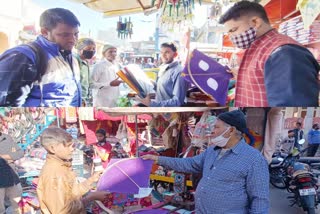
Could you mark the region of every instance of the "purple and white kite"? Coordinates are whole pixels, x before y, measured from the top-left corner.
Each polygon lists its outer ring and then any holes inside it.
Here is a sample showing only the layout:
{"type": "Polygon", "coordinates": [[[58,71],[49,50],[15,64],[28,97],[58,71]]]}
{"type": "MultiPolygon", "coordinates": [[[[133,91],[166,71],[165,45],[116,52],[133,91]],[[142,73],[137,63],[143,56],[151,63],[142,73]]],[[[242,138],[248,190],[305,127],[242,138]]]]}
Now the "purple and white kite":
{"type": "Polygon", "coordinates": [[[124,159],[111,159],[108,165],[100,179],[97,185],[97,189],[100,191],[108,191],[118,193],[137,194],[136,198],[146,197],[145,195],[150,194],[149,181],[153,161],[149,160],[144,160],[140,158],[128,158],[124,159]]]}
{"type": "Polygon", "coordinates": [[[221,105],[225,107],[226,103],[229,81],[232,77],[232,74],[228,73],[226,67],[220,64],[213,59],[199,51],[195,49],[191,54],[189,59],[186,63],[185,67],[182,74],[186,80],[192,83],[198,87],[202,91],[206,94],[210,95],[221,105]]]}

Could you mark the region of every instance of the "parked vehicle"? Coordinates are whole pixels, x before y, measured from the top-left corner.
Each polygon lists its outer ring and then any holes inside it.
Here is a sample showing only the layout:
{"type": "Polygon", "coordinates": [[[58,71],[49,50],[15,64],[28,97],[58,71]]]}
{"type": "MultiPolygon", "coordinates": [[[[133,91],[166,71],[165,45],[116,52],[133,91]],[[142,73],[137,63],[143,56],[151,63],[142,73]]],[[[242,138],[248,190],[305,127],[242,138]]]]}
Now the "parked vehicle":
{"type": "MultiPolygon", "coordinates": [[[[303,208],[303,210],[309,214],[315,214],[315,209],[320,201],[317,191],[318,188],[317,183],[317,179],[311,170],[308,164],[299,162],[300,155],[304,153],[308,148],[299,151],[295,148],[292,153],[285,157],[274,157],[272,161],[269,166],[270,174],[270,183],[277,188],[286,189],[290,193],[294,195],[287,197],[291,199],[291,206],[296,205],[303,208]]],[[[302,145],[305,141],[304,139],[298,142],[302,145]]],[[[307,157],[303,159],[306,161],[307,157]]]]}

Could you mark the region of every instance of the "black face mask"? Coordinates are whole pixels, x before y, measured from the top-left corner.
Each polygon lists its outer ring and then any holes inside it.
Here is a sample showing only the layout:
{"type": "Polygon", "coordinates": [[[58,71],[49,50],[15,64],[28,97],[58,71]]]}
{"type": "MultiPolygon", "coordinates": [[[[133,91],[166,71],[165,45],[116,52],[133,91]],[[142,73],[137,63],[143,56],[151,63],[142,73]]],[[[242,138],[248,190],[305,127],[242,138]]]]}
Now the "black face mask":
{"type": "Polygon", "coordinates": [[[84,50],[83,49],[82,54],[85,59],[90,59],[94,56],[95,52],[95,51],[84,50]]]}

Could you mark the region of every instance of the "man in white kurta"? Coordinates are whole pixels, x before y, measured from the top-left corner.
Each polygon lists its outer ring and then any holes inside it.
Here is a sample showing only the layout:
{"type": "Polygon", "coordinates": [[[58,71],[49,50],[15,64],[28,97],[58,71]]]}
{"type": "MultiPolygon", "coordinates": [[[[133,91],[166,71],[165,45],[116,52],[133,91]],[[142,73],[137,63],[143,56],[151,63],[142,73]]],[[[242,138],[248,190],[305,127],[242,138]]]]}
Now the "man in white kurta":
{"type": "Polygon", "coordinates": [[[117,48],[111,45],[107,44],[108,45],[104,45],[102,53],[104,58],[98,63],[94,66],[93,71],[91,77],[92,81],[93,95],[93,107],[116,107],[116,102],[120,95],[119,85],[122,81],[117,77],[116,73],[119,68],[115,61],[117,54],[117,48]]]}

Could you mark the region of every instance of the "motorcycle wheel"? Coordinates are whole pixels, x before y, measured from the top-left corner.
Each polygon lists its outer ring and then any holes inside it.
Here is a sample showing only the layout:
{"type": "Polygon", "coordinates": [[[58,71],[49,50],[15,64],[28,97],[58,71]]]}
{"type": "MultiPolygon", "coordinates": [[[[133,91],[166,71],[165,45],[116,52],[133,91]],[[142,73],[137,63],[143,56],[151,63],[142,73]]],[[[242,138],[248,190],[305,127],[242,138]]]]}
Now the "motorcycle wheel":
{"type": "Polygon", "coordinates": [[[306,212],[307,210],[307,214],[315,214],[315,208],[307,208],[306,212]]]}
{"type": "Polygon", "coordinates": [[[270,181],[271,185],[279,189],[286,189],[286,185],[285,178],[282,173],[279,169],[274,169],[276,170],[270,170],[270,181]],[[279,178],[280,177],[282,178],[279,178]]]}
{"type": "Polygon", "coordinates": [[[271,179],[270,180],[271,185],[279,189],[286,189],[286,184],[284,180],[282,178],[281,181],[278,181],[271,179]]]}

